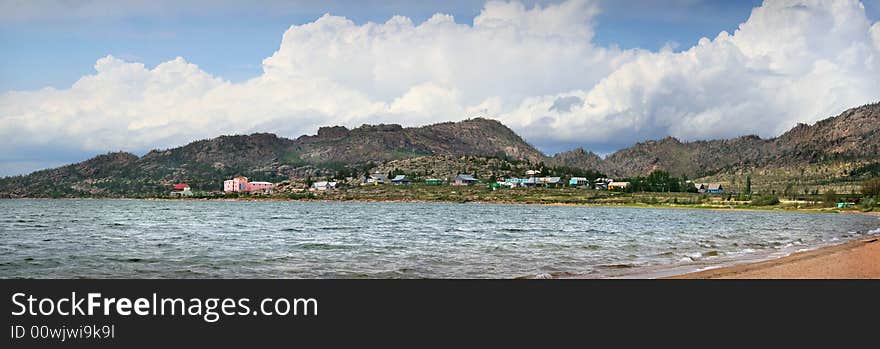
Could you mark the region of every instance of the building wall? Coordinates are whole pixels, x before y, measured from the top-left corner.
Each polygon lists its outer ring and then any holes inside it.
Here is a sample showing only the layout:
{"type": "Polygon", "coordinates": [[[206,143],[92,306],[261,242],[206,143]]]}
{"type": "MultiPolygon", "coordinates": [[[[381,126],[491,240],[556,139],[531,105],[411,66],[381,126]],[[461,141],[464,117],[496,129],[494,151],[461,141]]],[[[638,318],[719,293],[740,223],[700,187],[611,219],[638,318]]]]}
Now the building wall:
{"type": "Polygon", "coordinates": [[[274,184],[272,183],[260,182],[256,182],[252,183],[247,183],[246,189],[244,190],[249,192],[256,191],[263,191],[270,190],[274,189],[274,184]]]}
{"type": "MultiPolygon", "coordinates": [[[[261,190],[266,186],[261,184],[261,185],[256,186],[260,189],[253,189],[255,188],[253,184],[249,182],[247,178],[241,177],[237,177],[230,180],[224,180],[224,192],[248,192],[254,190],[261,190]]],[[[274,184],[270,184],[270,189],[274,187],[274,184]]]]}

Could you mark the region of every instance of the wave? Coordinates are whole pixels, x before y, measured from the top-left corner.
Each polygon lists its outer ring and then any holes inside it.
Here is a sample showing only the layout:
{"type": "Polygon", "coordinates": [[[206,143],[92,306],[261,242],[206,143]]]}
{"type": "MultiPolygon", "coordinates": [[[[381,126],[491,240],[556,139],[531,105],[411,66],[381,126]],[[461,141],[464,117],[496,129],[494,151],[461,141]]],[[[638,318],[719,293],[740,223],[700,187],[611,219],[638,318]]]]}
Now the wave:
{"type": "Polygon", "coordinates": [[[598,265],[599,268],[612,269],[625,269],[634,268],[638,267],[638,265],[629,263],[621,263],[617,264],[606,264],[598,265]]]}
{"type": "Polygon", "coordinates": [[[296,246],[306,250],[341,250],[350,249],[350,247],[345,245],[338,245],[323,243],[302,243],[296,246]]]}
{"type": "Polygon", "coordinates": [[[705,258],[717,257],[725,253],[717,250],[711,250],[704,252],[696,252],[688,253],[679,261],[682,262],[697,261],[701,260],[705,258]]]}
{"type": "Polygon", "coordinates": [[[135,257],[124,258],[114,257],[110,257],[106,259],[108,260],[121,262],[134,263],[138,263],[146,261],[144,260],[146,259],[135,257]]]}
{"type": "Polygon", "coordinates": [[[556,272],[548,272],[531,275],[521,276],[519,277],[515,277],[515,279],[553,279],[566,278],[570,278],[583,275],[583,274],[565,271],[558,271],[556,272]]]}

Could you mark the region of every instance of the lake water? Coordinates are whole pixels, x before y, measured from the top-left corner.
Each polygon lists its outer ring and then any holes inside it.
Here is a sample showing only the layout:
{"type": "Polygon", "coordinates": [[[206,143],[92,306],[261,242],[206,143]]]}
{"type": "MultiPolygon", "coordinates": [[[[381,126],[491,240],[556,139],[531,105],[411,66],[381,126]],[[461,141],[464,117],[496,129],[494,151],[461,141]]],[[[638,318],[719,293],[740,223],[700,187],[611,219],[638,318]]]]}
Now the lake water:
{"type": "Polygon", "coordinates": [[[483,204],[426,203],[289,202],[105,200],[24,200],[0,200],[0,278],[426,278],[597,277],[641,277],[661,275],[671,270],[693,270],[750,259],[767,258],[880,232],[880,217],[854,214],[820,214],[771,212],[483,204]]]}

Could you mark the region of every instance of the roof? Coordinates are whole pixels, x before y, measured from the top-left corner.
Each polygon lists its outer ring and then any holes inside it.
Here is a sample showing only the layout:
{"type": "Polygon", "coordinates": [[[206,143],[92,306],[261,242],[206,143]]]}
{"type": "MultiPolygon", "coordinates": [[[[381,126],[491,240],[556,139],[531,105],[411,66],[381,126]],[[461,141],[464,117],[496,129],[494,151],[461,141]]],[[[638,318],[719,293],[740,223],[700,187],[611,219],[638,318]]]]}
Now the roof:
{"type": "Polygon", "coordinates": [[[270,182],[258,181],[254,181],[256,182],[250,182],[250,184],[264,185],[269,184],[274,184],[270,182]]]}
{"type": "Polygon", "coordinates": [[[610,186],[627,186],[631,183],[627,182],[612,182],[607,184],[610,186]]]}
{"type": "Polygon", "coordinates": [[[584,177],[572,177],[569,179],[573,180],[578,181],[584,181],[588,180],[584,177]]]}
{"type": "Polygon", "coordinates": [[[545,180],[546,183],[560,183],[561,181],[561,177],[547,177],[545,180]]]}
{"type": "Polygon", "coordinates": [[[709,183],[707,189],[710,190],[721,190],[722,188],[722,184],[720,183],[709,183]]]}
{"type": "Polygon", "coordinates": [[[478,180],[471,175],[469,174],[460,174],[455,177],[455,180],[466,181],[476,181],[478,180]]]}
{"type": "Polygon", "coordinates": [[[404,175],[397,175],[391,180],[394,181],[408,181],[409,179],[404,175]]]}
{"type": "Polygon", "coordinates": [[[184,190],[185,188],[189,188],[188,184],[184,183],[178,183],[180,184],[175,184],[173,187],[174,190],[184,190]]]}

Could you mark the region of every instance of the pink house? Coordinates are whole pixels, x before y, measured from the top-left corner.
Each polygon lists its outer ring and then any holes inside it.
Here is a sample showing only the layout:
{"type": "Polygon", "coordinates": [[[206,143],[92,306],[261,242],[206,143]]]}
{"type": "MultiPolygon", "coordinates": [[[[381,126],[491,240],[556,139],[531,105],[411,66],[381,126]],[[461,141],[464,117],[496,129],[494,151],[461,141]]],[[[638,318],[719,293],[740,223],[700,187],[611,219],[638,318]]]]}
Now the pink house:
{"type": "Polygon", "coordinates": [[[230,180],[224,180],[224,192],[268,192],[274,189],[274,184],[269,182],[249,182],[247,177],[237,176],[230,180]]]}
{"type": "Polygon", "coordinates": [[[248,178],[241,176],[237,176],[230,180],[224,180],[224,192],[247,192],[248,178]]]}
{"type": "Polygon", "coordinates": [[[260,192],[271,192],[274,188],[274,184],[269,182],[262,182],[256,181],[258,182],[252,182],[248,183],[248,191],[251,192],[259,191],[260,192]]]}

